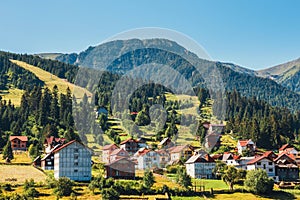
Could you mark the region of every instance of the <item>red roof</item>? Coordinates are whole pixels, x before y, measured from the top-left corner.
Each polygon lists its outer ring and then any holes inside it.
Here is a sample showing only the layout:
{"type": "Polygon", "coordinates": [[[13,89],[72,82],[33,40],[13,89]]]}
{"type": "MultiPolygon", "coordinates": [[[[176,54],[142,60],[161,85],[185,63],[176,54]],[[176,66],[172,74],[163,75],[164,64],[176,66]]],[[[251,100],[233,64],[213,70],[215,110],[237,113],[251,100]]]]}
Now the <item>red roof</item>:
{"type": "Polygon", "coordinates": [[[55,153],[56,153],[66,147],[76,142],[87,148],[85,145],[75,140],[73,140],[61,146],[52,152],[55,153]]]}
{"type": "Polygon", "coordinates": [[[267,159],[273,162],[273,159],[275,159],[271,157],[275,155],[276,156],[272,151],[268,151],[263,154],[263,155],[256,157],[252,160],[247,163],[248,165],[253,164],[254,164],[259,161],[265,158],[266,159],[267,159]]]}
{"type": "Polygon", "coordinates": [[[111,144],[103,146],[102,150],[109,150],[113,148],[113,147],[120,148],[115,144],[111,144]]]}
{"type": "Polygon", "coordinates": [[[282,151],[289,147],[289,144],[286,144],[282,146],[279,150],[280,151],[282,151]]]}
{"type": "Polygon", "coordinates": [[[26,136],[10,136],[10,141],[15,140],[13,139],[18,139],[24,142],[27,142],[28,141],[28,137],[26,136]]]}
{"type": "Polygon", "coordinates": [[[249,140],[240,140],[238,141],[240,145],[240,146],[244,147],[245,146],[248,144],[249,140]]]}
{"type": "Polygon", "coordinates": [[[121,145],[126,143],[129,142],[133,142],[137,143],[137,141],[131,138],[129,138],[120,143],[121,145]]]}

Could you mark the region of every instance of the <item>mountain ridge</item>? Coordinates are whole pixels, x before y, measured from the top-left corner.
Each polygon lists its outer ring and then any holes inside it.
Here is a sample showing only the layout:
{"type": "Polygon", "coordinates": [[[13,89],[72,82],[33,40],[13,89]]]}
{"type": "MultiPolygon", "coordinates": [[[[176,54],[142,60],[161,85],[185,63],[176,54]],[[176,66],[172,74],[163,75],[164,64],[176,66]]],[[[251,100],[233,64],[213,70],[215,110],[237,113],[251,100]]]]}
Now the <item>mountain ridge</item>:
{"type": "Polygon", "coordinates": [[[225,83],[225,89],[229,91],[237,90],[244,96],[251,97],[255,96],[261,100],[265,100],[273,106],[287,107],[291,110],[300,110],[300,106],[298,102],[300,101],[300,94],[296,93],[293,87],[287,87],[288,84],[283,84],[286,82],[280,82],[276,79],[260,76],[258,71],[252,70],[230,63],[204,60],[200,58],[175,42],[170,40],[160,39],[151,39],[145,40],[131,39],[129,40],[117,40],[91,47],[78,54],[64,54],[57,57],[57,60],[81,66],[93,68],[98,67],[104,69],[108,69],[117,73],[125,73],[133,69],[141,63],[156,62],[170,66],[182,74],[193,83],[194,88],[198,84],[202,84],[201,75],[207,76],[211,76],[210,71],[210,67],[218,69],[225,83]],[[181,65],[187,61],[202,66],[200,74],[192,66],[188,67],[188,63],[181,65]],[[108,55],[114,58],[108,63],[104,63],[108,60],[108,55]],[[176,55],[171,55],[174,51],[176,55]],[[156,47],[161,51],[155,50],[156,47]],[[152,56],[154,58],[147,58],[152,56]],[[124,64],[126,60],[126,67],[124,64]],[[173,62],[167,60],[172,60],[173,62]],[[154,49],[150,48],[155,47],[154,49]]]}

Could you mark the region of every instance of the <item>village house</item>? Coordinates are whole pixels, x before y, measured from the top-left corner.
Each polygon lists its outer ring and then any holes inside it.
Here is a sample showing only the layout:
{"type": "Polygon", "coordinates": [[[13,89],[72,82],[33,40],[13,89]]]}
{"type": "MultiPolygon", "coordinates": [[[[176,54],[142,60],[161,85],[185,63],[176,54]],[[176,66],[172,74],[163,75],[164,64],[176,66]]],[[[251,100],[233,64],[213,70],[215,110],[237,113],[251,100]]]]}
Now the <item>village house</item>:
{"type": "Polygon", "coordinates": [[[219,135],[224,133],[225,127],[225,125],[223,124],[209,124],[208,128],[208,132],[212,132],[220,134],[219,135]]]}
{"type": "Polygon", "coordinates": [[[234,167],[241,169],[246,170],[247,170],[247,164],[256,157],[254,156],[250,156],[252,157],[240,157],[237,161],[238,163],[239,164],[234,167]]]}
{"type": "Polygon", "coordinates": [[[293,154],[288,154],[284,152],[281,152],[275,160],[274,158],[276,174],[278,177],[280,182],[281,181],[295,181],[299,180],[299,169],[295,160],[293,157],[293,154]]]}
{"type": "Polygon", "coordinates": [[[191,176],[193,178],[202,178],[209,179],[214,178],[213,171],[216,165],[215,161],[206,153],[203,152],[196,154],[189,158],[185,163],[187,174],[191,176]]]}
{"type": "Polygon", "coordinates": [[[126,151],[130,154],[133,154],[137,152],[139,148],[139,145],[137,140],[130,138],[128,138],[128,139],[120,143],[120,148],[124,149],[126,151]]]}
{"type": "Polygon", "coordinates": [[[140,149],[134,156],[136,158],[137,162],[137,168],[142,170],[154,168],[152,167],[159,167],[160,165],[160,158],[159,154],[155,151],[144,148],[140,149]]]}
{"type": "Polygon", "coordinates": [[[247,164],[247,170],[250,170],[261,169],[265,170],[268,176],[274,179],[274,181],[278,181],[278,176],[276,176],[275,168],[275,164],[273,160],[277,157],[272,151],[267,151],[262,155],[255,158],[249,162],[247,164]]]}
{"type": "Polygon", "coordinates": [[[53,148],[52,148],[48,154],[47,154],[42,158],[41,159],[41,168],[44,170],[54,170],[54,153],[53,153],[57,148],[61,146],[62,145],[58,144],[53,148]]]}
{"type": "Polygon", "coordinates": [[[47,153],[47,154],[51,152],[51,151],[55,146],[64,144],[66,139],[64,138],[56,138],[53,136],[49,136],[51,137],[47,137],[45,140],[44,145],[45,149],[45,153],[47,153]]]}
{"type": "Polygon", "coordinates": [[[175,146],[175,145],[168,136],[167,138],[165,138],[158,144],[158,148],[160,149],[165,148],[167,149],[171,147],[175,146]]]}
{"type": "Polygon", "coordinates": [[[239,164],[239,162],[238,161],[241,156],[235,155],[231,153],[227,152],[224,152],[222,159],[223,162],[227,164],[225,165],[238,166],[239,164]]]}
{"type": "Polygon", "coordinates": [[[238,152],[241,156],[245,150],[249,150],[251,155],[254,155],[256,147],[254,142],[250,139],[248,140],[238,140],[237,146],[238,152]]]}
{"type": "Polygon", "coordinates": [[[90,181],[91,179],[91,157],[92,153],[91,150],[81,143],[75,140],[73,140],[61,146],[53,151],[54,155],[54,177],[57,179],[61,177],[67,177],[75,181],[90,181]]]}
{"type": "Polygon", "coordinates": [[[109,161],[110,163],[121,158],[128,158],[129,156],[128,152],[123,149],[115,149],[115,150],[111,152],[109,161]]]}
{"type": "Polygon", "coordinates": [[[181,159],[187,160],[193,155],[194,149],[192,146],[187,144],[188,145],[175,146],[168,149],[168,151],[170,154],[170,163],[172,166],[172,164],[177,162],[181,159]]]}
{"type": "Polygon", "coordinates": [[[170,161],[170,154],[164,149],[160,149],[156,151],[159,155],[160,161],[160,166],[158,166],[162,168],[166,167],[166,166],[170,161]]]}
{"type": "Polygon", "coordinates": [[[110,161],[110,156],[113,151],[117,149],[119,149],[119,147],[115,144],[111,144],[103,146],[102,151],[102,161],[105,163],[109,163],[110,161]]]}
{"type": "Polygon", "coordinates": [[[27,144],[28,140],[27,136],[10,136],[10,139],[9,137],[11,144],[11,146],[13,151],[15,150],[19,150],[26,151],[27,149],[27,144]]]}
{"type": "Polygon", "coordinates": [[[134,179],[135,177],[135,163],[127,158],[123,157],[118,159],[117,159],[108,164],[105,165],[106,173],[106,178],[112,177],[113,178],[117,178],[134,179]]]}

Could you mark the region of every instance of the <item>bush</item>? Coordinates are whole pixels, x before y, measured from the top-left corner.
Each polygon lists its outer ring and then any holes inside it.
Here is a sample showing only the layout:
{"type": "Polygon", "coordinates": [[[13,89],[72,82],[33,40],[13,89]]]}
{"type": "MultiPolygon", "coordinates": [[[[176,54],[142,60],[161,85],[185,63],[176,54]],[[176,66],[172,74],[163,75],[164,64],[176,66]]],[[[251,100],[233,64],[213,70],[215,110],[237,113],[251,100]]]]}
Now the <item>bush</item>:
{"type": "Polygon", "coordinates": [[[245,182],[244,183],[245,185],[249,190],[250,191],[256,194],[266,194],[271,193],[273,189],[274,183],[273,179],[268,177],[267,172],[261,169],[257,169],[259,170],[252,170],[247,173],[245,182]]]}
{"type": "Polygon", "coordinates": [[[66,196],[70,196],[70,194],[74,191],[72,190],[73,186],[73,183],[69,178],[65,177],[60,177],[57,182],[56,187],[54,191],[55,195],[56,193],[58,197],[66,196]]]}
{"type": "Polygon", "coordinates": [[[103,189],[101,195],[102,193],[102,199],[105,200],[119,200],[119,196],[120,196],[118,192],[112,187],[108,188],[105,188],[103,189]]]}
{"type": "Polygon", "coordinates": [[[12,187],[11,184],[7,183],[6,183],[1,187],[6,191],[12,191],[12,187]]]}
{"type": "Polygon", "coordinates": [[[37,197],[39,196],[39,192],[33,187],[31,187],[24,192],[25,196],[30,197],[32,198],[37,197]]]}

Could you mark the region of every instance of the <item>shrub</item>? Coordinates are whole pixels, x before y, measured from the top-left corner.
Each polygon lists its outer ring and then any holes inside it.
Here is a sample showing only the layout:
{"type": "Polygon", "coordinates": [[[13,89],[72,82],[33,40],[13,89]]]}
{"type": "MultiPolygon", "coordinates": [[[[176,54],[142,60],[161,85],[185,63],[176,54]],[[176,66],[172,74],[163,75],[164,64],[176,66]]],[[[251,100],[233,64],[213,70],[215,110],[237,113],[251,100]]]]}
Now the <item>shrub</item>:
{"type": "Polygon", "coordinates": [[[6,183],[1,187],[6,191],[12,191],[12,189],[11,184],[7,183],[6,183]]]}
{"type": "Polygon", "coordinates": [[[66,196],[70,196],[71,192],[72,194],[73,183],[69,178],[65,177],[60,177],[57,182],[56,187],[54,191],[55,195],[56,193],[58,197],[66,196]]]}
{"type": "Polygon", "coordinates": [[[31,187],[24,192],[25,196],[30,197],[32,198],[37,197],[39,196],[39,192],[33,187],[31,187]]]}
{"type": "Polygon", "coordinates": [[[274,182],[273,179],[269,178],[266,172],[267,171],[261,170],[263,169],[259,169],[257,170],[252,170],[247,173],[245,182],[244,183],[245,185],[249,190],[250,191],[256,194],[267,194],[273,191],[274,182]]]}

